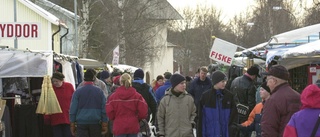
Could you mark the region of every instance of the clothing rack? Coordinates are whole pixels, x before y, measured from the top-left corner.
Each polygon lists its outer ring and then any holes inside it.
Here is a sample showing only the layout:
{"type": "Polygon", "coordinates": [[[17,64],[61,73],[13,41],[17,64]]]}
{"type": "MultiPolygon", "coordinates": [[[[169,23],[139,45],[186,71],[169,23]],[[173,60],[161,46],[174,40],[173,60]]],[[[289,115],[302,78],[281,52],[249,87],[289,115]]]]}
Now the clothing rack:
{"type": "Polygon", "coordinates": [[[17,99],[22,97],[1,97],[1,99],[5,100],[12,99],[17,99]]]}
{"type": "Polygon", "coordinates": [[[53,51],[53,55],[54,59],[60,59],[65,60],[70,62],[78,60],[78,57],[74,56],[59,54],[58,54],[54,52],[53,51]]]}

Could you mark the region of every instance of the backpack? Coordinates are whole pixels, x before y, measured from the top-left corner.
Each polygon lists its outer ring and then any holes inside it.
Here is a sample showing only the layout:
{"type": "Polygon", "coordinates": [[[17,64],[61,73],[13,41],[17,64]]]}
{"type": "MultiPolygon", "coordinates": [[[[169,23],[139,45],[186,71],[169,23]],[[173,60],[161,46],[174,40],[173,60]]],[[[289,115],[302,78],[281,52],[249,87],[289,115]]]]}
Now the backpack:
{"type": "Polygon", "coordinates": [[[152,100],[152,96],[149,91],[150,88],[148,84],[144,83],[142,84],[135,82],[132,83],[132,88],[133,86],[140,95],[141,93],[141,95],[144,99],[146,102],[148,106],[148,111],[149,109],[148,114],[152,113],[151,112],[150,107],[151,107],[151,103],[150,101],[152,100]]]}
{"type": "Polygon", "coordinates": [[[138,133],[138,137],[151,137],[151,134],[149,125],[146,119],[140,120],[140,124],[139,122],[140,126],[140,132],[138,133]]]}

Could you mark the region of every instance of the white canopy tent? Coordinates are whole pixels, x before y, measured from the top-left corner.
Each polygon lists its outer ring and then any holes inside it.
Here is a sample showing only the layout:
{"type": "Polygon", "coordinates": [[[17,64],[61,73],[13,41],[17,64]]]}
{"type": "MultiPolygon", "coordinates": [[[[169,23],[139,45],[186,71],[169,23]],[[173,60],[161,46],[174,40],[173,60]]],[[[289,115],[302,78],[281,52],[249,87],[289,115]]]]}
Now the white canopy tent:
{"type": "Polygon", "coordinates": [[[269,44],[282,43],[291,43],[297,40],[308,36],[312,34],[319,33],[320,31],[320,24],[316,24],[314,25],[313,25],[297,29],[283,33],[276,35],[272,37],[269,44]]]}
{"type": "Polygon", "coordinates": [[[77,62],[82,65],[87,69],[88,68],[97,68],[101,67],[102,68],[106,66],[105,64],[97,60],[84,58],[79,58],[77,62]]]}
{"type": "MultiPolygon", "coordinates": [[[[270,45],[272,45],[284,43],[294,43],[298,41],[301,41],[302,38],[307,39],[305,38],[311,35],[319,35],[320,31],[320,24],[316,24],[314,25],[313,25],[301,28],[286,32],[276,35],[272,36],[268,42],[266,42],[262,43],[250,48],[241,51],[242,53],[244,52],[260,50],[266,47],[266,48],[270,48],[269,44],[270,45]]],[[[311,39],[309,40],[313,41],[316,39],[311,39]]],[[[311,41],[306,41],[309,42],[311,41]]]]}

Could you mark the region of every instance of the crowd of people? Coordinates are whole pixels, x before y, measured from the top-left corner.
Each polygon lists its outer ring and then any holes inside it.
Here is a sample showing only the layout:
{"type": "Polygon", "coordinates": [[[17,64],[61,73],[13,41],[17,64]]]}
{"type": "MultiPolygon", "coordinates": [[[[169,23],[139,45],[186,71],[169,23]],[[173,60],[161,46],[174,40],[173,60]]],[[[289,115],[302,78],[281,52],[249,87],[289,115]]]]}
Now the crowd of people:
{"type": "Polygon", "coordinates": [[[62,110],[62,114],[45,115],[45,121],[53,126],[53,136],[58,137],[69,137],[73,136],[80,137],[143,137],[151,136],[152,131],[148,128],[142,132],[142,128],[149,125],[145,121],[155,126],[154,135],[160,137],[217,137],[250,137],[254,135],[258,137],[289,137],[320,136],[318,128],[320,121],[320,87],[320,83],[307,86],[301,95],[289,86],[290,77],[289,72],[283,65],[273,65],[263,74],[258,66],[251,66],[242,76],[233,75],[229,81],[227,74],[219,70],[215,70],[211,74],[206,66],[200,67],[197,74],[194,78],[176,73],[166,72],[162,75],[158,75],[150,85],[144,81],[144,73],[143,69],[138,69],[132,74],[128,73],[103,71],[98,73],[93,69],[87,69],[84,75],[84,81],[75,90],[68,82],[64,82],[64,75],[58,72],[54,73],[52,77],[53,86],[62,110]],[[257,84],[257,78],[263,79],[262,84],[257,84]]]}

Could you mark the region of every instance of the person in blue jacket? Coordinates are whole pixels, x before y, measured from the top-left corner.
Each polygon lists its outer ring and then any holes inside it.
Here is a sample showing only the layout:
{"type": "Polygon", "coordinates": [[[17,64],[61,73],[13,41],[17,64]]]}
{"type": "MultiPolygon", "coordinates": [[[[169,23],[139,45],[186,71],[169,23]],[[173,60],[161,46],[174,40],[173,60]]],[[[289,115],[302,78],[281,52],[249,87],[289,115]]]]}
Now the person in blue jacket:
{"type": "Polygon", "coordinates": [[[203,93],[200,99],[199,103],[198,116],[197,137],[233,137],[237,134],[234,132],[236,128],[235,124],[233,124],[237,122],[237,111],[235,102],[233,94],[226,89],[225,88],[227,81],[227,76],[223,72],[219,71],[215,71],[212,75],[212,81],[213,87],[203,93]]]}

